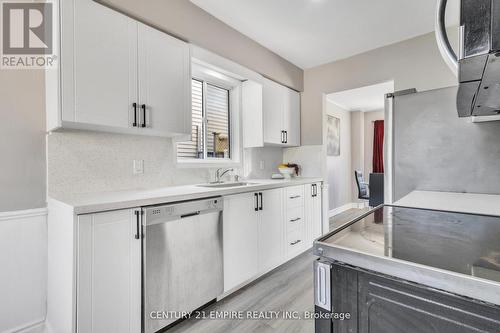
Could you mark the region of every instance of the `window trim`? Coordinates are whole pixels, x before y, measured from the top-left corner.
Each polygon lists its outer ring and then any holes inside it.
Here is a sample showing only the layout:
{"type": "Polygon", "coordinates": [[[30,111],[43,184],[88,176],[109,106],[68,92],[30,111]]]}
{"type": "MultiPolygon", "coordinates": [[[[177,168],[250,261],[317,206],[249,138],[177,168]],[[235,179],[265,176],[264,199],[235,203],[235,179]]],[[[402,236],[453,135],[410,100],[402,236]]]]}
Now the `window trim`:
{"type": "MultiPolygon", "coordinates": [[[[213,82],[204,75],[192,75],[192,79],[200,81],[204,83],[204,90],[206,83],[219,88],[228,90],[228,97],[229,101],[228,106],[228,111],[230,150],[230,158],[214,158],[205,156],[207,153],[205,149],[206,145],[206,135],[204,135],[204,159],[190,158],[181,158],[177,157],[177,143],[186,139],[186,136],[173,140],[173,148],[175,163],[176,166],[180,168],[196,168],[205,167],[209,168],[216,167],[241,167],[242,144],[241,131],[241,82],[225,86],[220,84],[220,82],[213,82]]],[[[205,93],[202,99],[204,99],[203,103],[205,104],[205,93]]]]}

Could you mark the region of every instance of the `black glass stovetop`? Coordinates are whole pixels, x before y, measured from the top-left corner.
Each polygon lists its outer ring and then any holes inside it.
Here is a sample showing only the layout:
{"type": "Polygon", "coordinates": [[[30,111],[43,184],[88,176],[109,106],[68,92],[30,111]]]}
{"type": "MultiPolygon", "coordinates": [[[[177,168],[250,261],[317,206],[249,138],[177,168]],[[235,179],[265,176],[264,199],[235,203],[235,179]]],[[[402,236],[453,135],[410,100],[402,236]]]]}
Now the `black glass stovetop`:
{"type": "Polygon", "coordinates": [[[500,217],[391,206],[383,206],[373,211],[365,217],[344,226],[323,242],[371,254],[399,259],[455,272],[479,277],[500,282],[500,217]]]}

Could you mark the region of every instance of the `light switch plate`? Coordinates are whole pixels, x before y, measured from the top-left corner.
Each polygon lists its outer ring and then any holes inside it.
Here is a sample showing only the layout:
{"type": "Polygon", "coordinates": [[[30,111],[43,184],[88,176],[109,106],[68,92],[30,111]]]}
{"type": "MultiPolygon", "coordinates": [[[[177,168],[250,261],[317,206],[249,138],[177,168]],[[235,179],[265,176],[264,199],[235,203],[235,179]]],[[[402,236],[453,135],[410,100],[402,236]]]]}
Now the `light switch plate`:
{"type": "Polygon", "coordinates": [[[136,174],[143,174],[144,172],[144,161],[142,160],[134,160],[133,163],[133,173],[136,174]]]}

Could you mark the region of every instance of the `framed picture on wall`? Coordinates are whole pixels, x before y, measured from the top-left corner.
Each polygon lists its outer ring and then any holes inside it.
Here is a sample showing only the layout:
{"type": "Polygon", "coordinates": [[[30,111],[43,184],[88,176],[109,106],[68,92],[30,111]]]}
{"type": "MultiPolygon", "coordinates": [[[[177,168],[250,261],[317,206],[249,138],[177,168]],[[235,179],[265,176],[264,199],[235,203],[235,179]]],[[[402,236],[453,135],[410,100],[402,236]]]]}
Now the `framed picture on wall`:
{"type": "Polygon", "coordinates": [[[327,117],[327,156],[340,156],[340,119],[329,115],[327,117]]]}

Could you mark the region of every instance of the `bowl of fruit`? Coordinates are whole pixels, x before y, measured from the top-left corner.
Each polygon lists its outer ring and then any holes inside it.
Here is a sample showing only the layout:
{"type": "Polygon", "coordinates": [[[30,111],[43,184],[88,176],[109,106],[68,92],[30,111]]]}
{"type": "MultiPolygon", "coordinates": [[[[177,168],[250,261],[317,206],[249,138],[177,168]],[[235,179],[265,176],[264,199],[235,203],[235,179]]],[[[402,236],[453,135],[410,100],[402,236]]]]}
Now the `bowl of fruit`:
{"type": "Polygon", "coordinates": [[[294,176],[298,176],[299,170],[299,168],[297,164],[294,164],[289,163],[285,164],[280,164],[278,167],[279,172],[287,179],[291,179],[294,176]]]}

